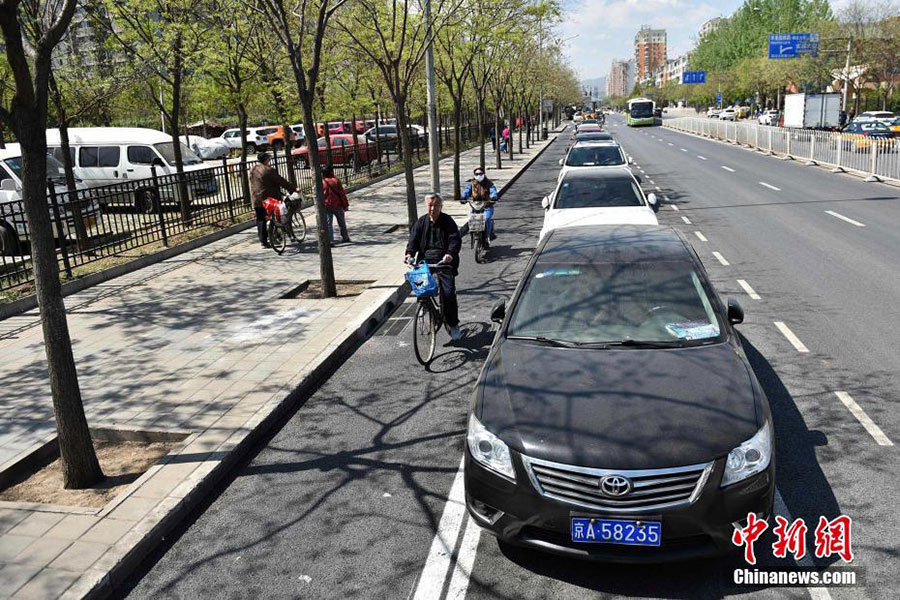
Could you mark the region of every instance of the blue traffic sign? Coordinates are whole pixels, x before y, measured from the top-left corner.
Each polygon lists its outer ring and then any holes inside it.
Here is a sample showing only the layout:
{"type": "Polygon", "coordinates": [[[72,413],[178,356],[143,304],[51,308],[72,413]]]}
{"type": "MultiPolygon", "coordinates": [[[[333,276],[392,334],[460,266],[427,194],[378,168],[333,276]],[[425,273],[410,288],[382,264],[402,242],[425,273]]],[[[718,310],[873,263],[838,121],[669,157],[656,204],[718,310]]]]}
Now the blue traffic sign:
{"type": "Polygon", "coordinates": [[[818,33],[781,33],[769,35],[769,48],[768,59],[795,59],[803,55],[817,56],[820,37],[818,33]]]}
{"type": "Polygon", "coordinates": [[[706,71],[684,71],[682,78],[682,84],[701,84],[706,83],[706,71]]]}
{"type": "Polygon", "coordinates": [[[722,102],[722,95],[720,91],[716,96],[716,104],[719,106],[721,106],[722,102]]]}

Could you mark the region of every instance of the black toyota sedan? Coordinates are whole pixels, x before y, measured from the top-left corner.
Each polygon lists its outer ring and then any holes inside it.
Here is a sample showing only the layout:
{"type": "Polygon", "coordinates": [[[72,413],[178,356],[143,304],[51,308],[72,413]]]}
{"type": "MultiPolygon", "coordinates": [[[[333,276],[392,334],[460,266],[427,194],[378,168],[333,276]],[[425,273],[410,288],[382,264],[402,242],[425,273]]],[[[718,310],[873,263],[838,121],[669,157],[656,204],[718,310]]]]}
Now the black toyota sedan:
{"type": "Polygon", "coordinates": [[[480,525],[510,543],[578,557],[627,562],[650,562],[684,559],[727,552],[735,525],[741,526],[751,512],[767,520],[771,514],[774,489],[773,427],[768,402],[749,365],[733,327],[744,319],[737,301],[721,302],[691,245],[673,229],[660,226],[583,226],[554,230],[541,241],[509,303],[495,306],[491,317],[501,325],[476,386],[468,424],[465,470],[466,501],[470,514],[480,525]]]}

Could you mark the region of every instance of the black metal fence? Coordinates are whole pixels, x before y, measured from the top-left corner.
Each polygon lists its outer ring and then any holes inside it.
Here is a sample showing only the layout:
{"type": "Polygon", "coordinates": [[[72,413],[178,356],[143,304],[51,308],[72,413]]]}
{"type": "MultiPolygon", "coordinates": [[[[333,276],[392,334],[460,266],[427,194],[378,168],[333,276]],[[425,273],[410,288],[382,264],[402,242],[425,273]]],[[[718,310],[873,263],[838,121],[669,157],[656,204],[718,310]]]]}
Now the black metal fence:
{"type": "MultiPolygon", "coordinates": [[[[255,156],[244,161],[224,158],[220,164],[206,163],[190,167],[184,174],[164,173],[154,167],[150,178],[126,180],[110,185],[67,191],[57,184],[48,186],[48,203],[61,273],[69,279],[88,271],[84,267],[96,262],[134,258],[137,254],[180,243],[193,232],[206,228],[224,227],[252,217],[249,199],[249,172],[255,163],[255,156]]],[[[345,186],[353,186],[384,174],[403,171],[397,136],[367,137],[358,133],[355,145],[332,139],[332,153],[320,150],[321,165],[330,164],[345,186]]],[[[23,201],[0,202],[0,292],[34,281],[23,201]]],[[[284,177],[300,185],[305,196],[311,197],[314,182],[308,163],[308,150],[304,147],[292,149],[290,156],[284,149],[273,149],[275,166],[284,177]]],[[[411,136],[414,164],[428,162],[427,137],[422,133],[411,136]]],[[[452,151],[454,130],[445,126],[438,129],[439,145],[444,153],[452,151]]],[[[477,144],[477,127],[468,123],[459,129],[464,148],[477,144]]],[[[348,141],[350,133],[330,136],[348,141]]],[[[98,264],[93,271],[106,267],[98,264]]]]}

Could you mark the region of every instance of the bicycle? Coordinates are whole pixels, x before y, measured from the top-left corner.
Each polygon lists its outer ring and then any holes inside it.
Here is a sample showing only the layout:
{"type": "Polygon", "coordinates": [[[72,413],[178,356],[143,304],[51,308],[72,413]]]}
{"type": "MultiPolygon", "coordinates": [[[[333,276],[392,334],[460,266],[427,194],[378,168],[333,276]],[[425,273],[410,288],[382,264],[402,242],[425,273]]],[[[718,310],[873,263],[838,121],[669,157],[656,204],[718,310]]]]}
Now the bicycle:
{"type": "Polygon", "coordinates": [[[418,303],[413,324],[414,351],[418,362],[423,365],[428,365],[433,358],[436,346],[437,334],[442,325],[450,335],[450,327],[444,319],[441,280],[431,273],[451,272],[453,266],[444,264],[428,264],[424,262],[418,263],[414,259],[407,276],[418,303]],[[423,266],[428,268],[423,271],[423,266]]]}
{"type": "Polygon", "coordinates": [[[488,244],[486,226],[486,216],[484,212],[488,205],[485,201],[470,198],[468,202],[472,210],[468,221],[471,247],[473,248],[475,261],[480,264],[486,262],[488,251],[488,244]]]}
{"type": "Polygon", "coordinates": [[[296,243],[302,243],[307,235],[307,228],[305,219],[300,208],[302,201],[302,197],[298,191],[290,195],[285,195],[281,202],[269,197],[263,202],[269,222],[268,229],[268,236],[269,244],[276,253],[280,255],[285,251],[288,236],[296,243]]]}

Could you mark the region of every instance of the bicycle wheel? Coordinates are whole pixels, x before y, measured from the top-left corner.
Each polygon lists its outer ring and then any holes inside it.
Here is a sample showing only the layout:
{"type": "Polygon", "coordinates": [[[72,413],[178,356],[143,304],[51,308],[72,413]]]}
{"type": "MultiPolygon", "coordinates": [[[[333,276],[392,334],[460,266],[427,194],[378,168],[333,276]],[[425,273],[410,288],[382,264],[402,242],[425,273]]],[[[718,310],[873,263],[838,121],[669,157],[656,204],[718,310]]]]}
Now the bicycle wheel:
{"type": "Polygon", "coordinates": [[[298,210],[292,215],[291,222],[291,236],[296,243],[300,243],[303,242],[307,234],[307,227],[303,214],[298,210]]]}
{"type": "Polygon", "coordinates": [[[270,221],[268,235],[270,244],[272,248],[277,254],[281,255],[284,251],[286,247],[286,238],[284,228],[275,224],[276,223],[270,221]]]}
{"type": "Polygon", "coordinates": [[[420,301],[417,306],[413,331],[415,355],[419,363],[423,365],[427,365],[433,357],[436,345],[436,331],[438,326],[436,322],[432,305],[430,301],[420,301]]]}

